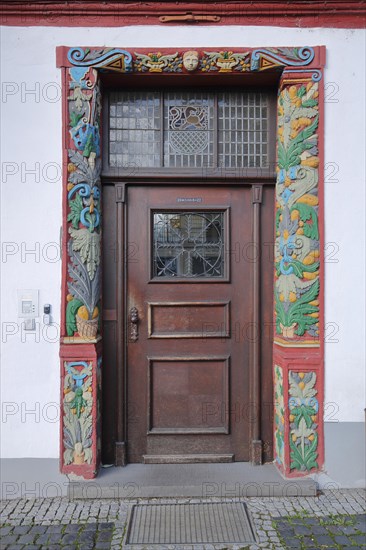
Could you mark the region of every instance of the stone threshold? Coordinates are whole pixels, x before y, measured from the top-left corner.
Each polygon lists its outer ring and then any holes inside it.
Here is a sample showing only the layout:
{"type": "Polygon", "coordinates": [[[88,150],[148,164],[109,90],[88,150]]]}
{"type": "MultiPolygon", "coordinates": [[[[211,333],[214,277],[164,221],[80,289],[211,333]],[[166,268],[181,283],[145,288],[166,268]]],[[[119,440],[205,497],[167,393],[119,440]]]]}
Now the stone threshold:
{"type": "Polygon", "coordinates": [[[69,498],[80,498],[85,499],[108,498],[197,498],[280,497],[294,497],[317,496],[318,484],[312,478],[290,479],[284,479],[273,463],[255,467],[248,463],[218,463],[216,464],[130,464],[125,467],[113,467],[102,468],[97,478],[93,480],[82,480],[70,475],[67,493],[69,498]]]}

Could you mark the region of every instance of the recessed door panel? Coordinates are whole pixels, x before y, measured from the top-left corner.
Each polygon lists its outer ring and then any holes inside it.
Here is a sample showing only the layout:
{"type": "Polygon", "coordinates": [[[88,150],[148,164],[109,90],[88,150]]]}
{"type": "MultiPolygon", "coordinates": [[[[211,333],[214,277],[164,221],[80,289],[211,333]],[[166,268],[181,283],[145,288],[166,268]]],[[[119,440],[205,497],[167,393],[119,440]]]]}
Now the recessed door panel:
{"type": "Polygon", "coordinates": [[[128,410],[135,411],[128,420],[128,458],[132,463],[179,457],[180,462],[198,455],[233,456],[235,460],[249,460],[249,417],[243,413],[249,402],[249,339],[245,337],[250,327],[251,317],[251,264],[245,253],[251,242],[251,192],[250,188],[218,187],[214,188],[170,186],[135,186],[128,189],[128,244],[135,247],[134,261],[127,264],[127,308],[128,410]]]}

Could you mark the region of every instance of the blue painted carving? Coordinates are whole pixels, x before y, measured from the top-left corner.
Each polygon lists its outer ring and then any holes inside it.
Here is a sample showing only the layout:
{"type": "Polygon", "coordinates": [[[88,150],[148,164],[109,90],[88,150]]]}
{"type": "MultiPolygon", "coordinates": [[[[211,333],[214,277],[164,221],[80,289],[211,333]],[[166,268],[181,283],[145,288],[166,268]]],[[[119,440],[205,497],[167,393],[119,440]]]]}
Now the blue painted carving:
{"type": "Polygon", "coordinates": [[[73,65],[79,67],[87,67],[102,68],[110,66],[112,68],[119,60],[123,59],[123,65],[119,68],[123,72],[130,72],[132,69],[132,55],[128,51],[116,48],[113,48],[97,50],[84,49],[80,47],[76,47],[70,49],[67,55],[69,62],[73,65]]]}
{"type": "Polygon", "coordinates": [[[75,382],[76,383],[76,387],[81,387],[83,383],[84,378],[89,374],[88,370],[89,366],[86,362],[81,361],[79,362],[73,362],[65,363],[67,371],[75,382]],[[80,366],[84,367],[84,369],[79,371],[80,370],[74,368],[77,367],[80,366]]]}
{"type": "Polygon", "coordinates": [[[269,68],[271,68],[271,63],[281,66],[300,67],[310,64],[314,58],[315,53],[313,48],[307,46],[299,48],[259,49],[253,50],[251,57],[251,70],[256,71],[261,70],[260,63],[261,57],[269,62],[269,68]]]}
{"type": "Polygon", "coordinates": [[[289,71],[285,70],[284,73],[289,72],[292,74],[295,73],[312,73],[311,77],[313,82],[319,82],[322,78],[322,71],[317,69],[295,69],[297,70],[290,69],[289,71]]]}

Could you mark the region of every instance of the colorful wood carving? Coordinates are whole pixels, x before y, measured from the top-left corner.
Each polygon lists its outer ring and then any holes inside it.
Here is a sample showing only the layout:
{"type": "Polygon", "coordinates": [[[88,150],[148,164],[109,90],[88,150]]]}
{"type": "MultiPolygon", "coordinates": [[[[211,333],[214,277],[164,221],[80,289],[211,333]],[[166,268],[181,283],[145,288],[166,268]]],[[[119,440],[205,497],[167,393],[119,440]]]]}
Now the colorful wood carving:
{"type": "Polygon", "coordinates": [[[284,432],[285,426],[285,409],[284,398],[283,375],[283,370],[279,365],[275,365],[274,368],[274,436],[275,458],[278,464],[284,464],[285,460],[284,456],[285,448],[285,436],[284,432]]]}
{"type": "Polygon", "coordinates": [[[290,447],[290,469],[303,472],[318,469],[319,465],[317,460],[318,454],[318,432],[317,434],[318,420],[319,404],[316,396],[318,392],[316,386],[317,376],[315,372],[301,372],[289,371],[289,407],[290,437],[289,441],[290,447]]]}
{"type": "Polygon", "coordinates": [[[306,84],[298,84],[285,87],[280,93],[278,102],[277,173],[276,200],[276,253],[275,266],[276,270],[275,291],[276,339],[279,343],[319,345],[319,273],[320,259],[318,213],[318,168],[319,164],[318,147],[318,83],[311,81],[306,84]]]}
{"type": "Polygon", "coordinates": [[[75,67],[84,68],[92,67],[104,71],[147,73],[166,72],[174,73],[181,72],[188,54],[194,54],[190,62],[186,62],[185,70],[192,71],[197,70],[203,72],[252,72],[278,69],[281,70],[286,67],[305,67],[313,62],[315,53],[312,47],[292,48],[263,48],[236,52],[227,50],[215,51],[205,51],[191,50],[180,52],[165,53],[159,51],[143,53],[139,52],[131,53],[125,50],[114,48],[94,49],[77,47],[69,50],[67,56],[69,63],[75,67]]]}
{"type": "Polygon", "coordinates": [[[86,463],[91,464],[92,460],[92,437],[93,433],[92,416],[92,363],[83,362],[65,362],[64,392],[63,407],[63,441],[65,449],[63,454],[64,464],[68,465],[73,463],[78,465],[86,463]]]}
{"type": "MultiPolygon", "coordinates": [[[[83,339],[92,340],[96,338],[99,324],[101,267],[100,262],[101,228],[100,200],[101,196],[100,185],[101,162],[100,157],[100,93],[98,83],[98,74],[95,69],[87,67],[86,69],[73,68],[69,69],[70,79],[69,84],[70,92],[68,99],[70,135],[75,148],[68,150],[68,182],[67,186],[69,210],[67,220],[70,224],[68,230],[70,238],[68,244],[69,261],[68,266],[68,289],[66,315],[66,332],[69,337],[76,335],[83,339]]],[[[101,57],[110,61],[110,57],[96,56],[90,60],[85,53],[81,63],[91,63],[94,58],[99,65],[101,57]]]]}
{"type": "Polygon", "coordinates": [[[177,52],[168,55],[164,55],[160,52],[155,53],[148,53],[147,55],[135,53],[134,66],[134,70],[138,72],[149,72],[153,73],[170,72],[182,72],[183,61],[182,57],[177,52]]]}
{"type": "Polygon", "coordinates": [[[202,72],[206,72],[217,71],[223,73],[229,73],[235,70],[241,72],[250,71],[250,61],[249,52],[235,53],[231,51],[209,52],[205,51],[201,61],[201,68],[202,72]]]}

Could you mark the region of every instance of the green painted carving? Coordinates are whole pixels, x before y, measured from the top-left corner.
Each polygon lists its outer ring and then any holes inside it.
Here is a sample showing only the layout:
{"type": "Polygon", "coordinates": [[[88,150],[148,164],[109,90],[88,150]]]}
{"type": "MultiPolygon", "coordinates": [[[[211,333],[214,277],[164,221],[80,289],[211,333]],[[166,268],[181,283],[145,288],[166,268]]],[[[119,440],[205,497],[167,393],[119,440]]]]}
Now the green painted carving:
{"type": "Polygon", "coordinates": [[[318,108],[318,84],[311,81],[307,85],[301,84],[285,87],[280,93],[278,101],[278,117],[277,172],[276,201],[275,296],[276,334],[281,337],[280,341],[289,345],[295,340],[298,345],[319,345],[319,271],[320,265],[318,213],[318,143],[317,130],[319,121],[318,108]]]}
{"type": "MultiPolygon", "coordinates": [[[[68,272],[70,280],[68,283],[68,287],[71,299],[75,299],[81,302],[82,306],[78,308],[75,318],[78,333],[82,338],[90,340],[95,338],[99,327],[99,309],[98,304],[100,300],[100,287],[101,283],[100,276],[96,276],[91,280],[86,263],[84,263],[79,252],[73,251],[73,241],[69,241],[69,250],[70,262],[68,266],[68,272]]],[[[71,322],[68,327],[72,328],[74,326],[71,322]]]]}
{"type": "Polygon", "coordinates": [[[318,405],[316,383],[316,372],[307,372],[309,373],[289,371],[289,394],[290,448],[290,468],[302,471],[308,471],[318,467],[317,457],[318,455],[317,449],[318,443],[317,425],[318,405]]]}
{"type": "Polygon", "coordinates": [[[137,72],[149,72],[153,73],[170,72],[182,72],[183,62],[182,56],[179,55],[178,52],[164,55],[160,52],[156,52],[154,53],[148,53],[147,55],[143,54],[135,53],[134,67],[137,72]]]}
{"type": "Polygon", "coordinates": [[[285,306],[278,295],[278,291],[275,290],[276,324],[277,332],[285,334],[288,337],[293,337],[293,333],[302,336],[314,323],[314,317],[311,316],[315,314],[318,316],[319,308],[311,303],[318,295],[319,291],[319,281],[315,281],[315,283],[311,284],[310,289],[306,292],[298,299],[293,303],[291,303],[285,310],[285,306]],[[286,327],[288,331],[284,331],[286,327]]]}
{"type": "Polygon", "coordinates": [[[64,394],[63,405],[64,416],[63,417],[63,432],[64,452],[63,457],[65,465],[74,464],[92,463],[92,405],[93,401],[92,396],[92,363],[80,362],[65,362],[64,394]]]}
{"type": "Polygon", "coordinates": [[[285,417],[284,404],[283,381],[283,375],[282,368],[275,364],[274,398],[275,396],[274,403],[275,411],[274,409],[275,431],[274,435],[275,443],[275,460],[280,464],[284,464],[284,431],[285,417]]]}
{"type": "Polygon", "coordinates": [[[100,241],[101,237],[99,233],[92,233],[87,229],[77,229],[69,228],[69,233],[72,239],[72,249],[75,251],[80,252],[80,256],[82,261],[86,266],[90,279],[93,279],[100,262],[100,241]]]}
{"type": "Polygon", "coordinates": [[[71,68],[69,72],[70,78],[69,85],[70,93],[68,97],[70,134],[74,146],[68,150],[68,182],[67,186],[69,210],[67,220],[70,224],[68,250],[70,258],[68,265],[68,290],[66,310],[66,332],[68,336],[74,336],[76,331],[83,340],[95,339],[99,328],[99,312],[101,268],[100,264],[101,230],[100,180],[101,166],[99,133],[101,104],[97,71],[87,65],[94,61],[109,64],[121,61],[122,51],[95,52],[95,58],[90,51],[75,49],[71,52],[76,61],[86,68],[71,68]]]}
{"type": "Polygon", "coordinates": [[[201,68],[202,72],[210,72],[214,71],[223,72],[231,72],[235,71],[244,72],[250,71],[250,52],[235,53],[232,51],[208,52],[205,51],[201,61],[201,68]]]}
{"type": "Polygon", "coordinates": [[[76,315],[79,308],[83,306],[83,302],[79,300],[75,299],[70,294],[70,300],[67,304],[66,313],[66,330],[68,336],[73,336],[77,330],[76,319],[76,315]]]}
{"type": "Polygon", "coordinates": [[[69,200],[68,202],[70,210],[70,212],[68,215],[67,221],[71,222],[73,227],[76,229],[79,227],[80,217],[82,211],[84,207],[83,203],[82,198],[79,194],[77,194],[74,200],[69,200]]]}

